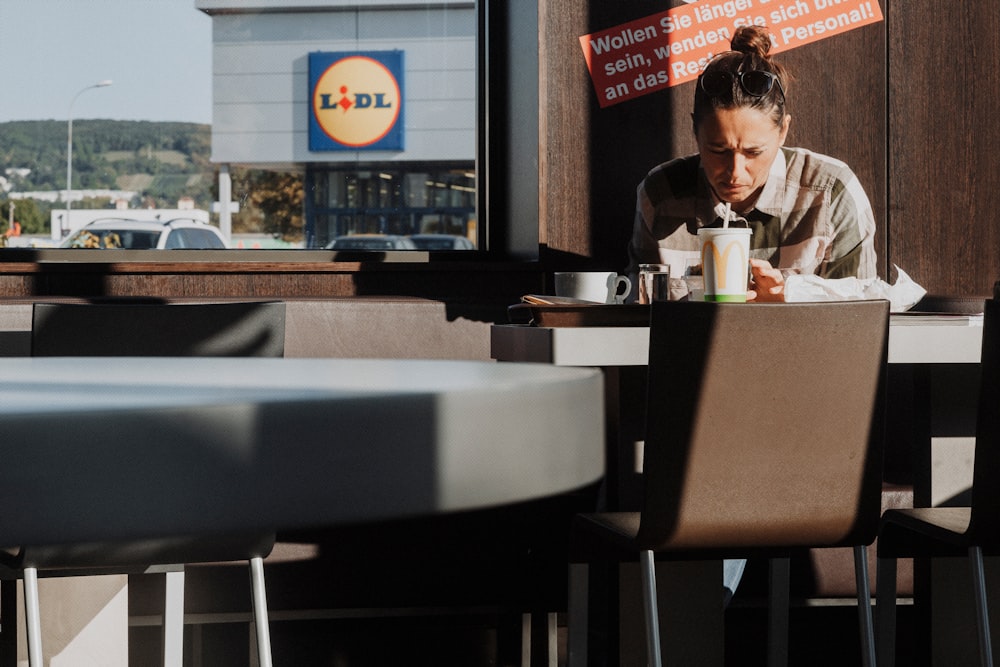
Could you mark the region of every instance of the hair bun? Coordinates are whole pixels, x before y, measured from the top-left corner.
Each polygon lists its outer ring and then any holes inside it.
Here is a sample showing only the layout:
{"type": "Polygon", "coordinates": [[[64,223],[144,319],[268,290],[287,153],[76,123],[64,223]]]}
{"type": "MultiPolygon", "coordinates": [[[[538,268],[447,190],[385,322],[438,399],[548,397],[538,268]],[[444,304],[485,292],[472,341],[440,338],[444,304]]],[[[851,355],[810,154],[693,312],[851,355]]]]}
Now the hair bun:
{"type": "Polygon", "coordinates": [[[731,46],[732,50],[750,55],[754,55],[767,61],[769,52],[772,46],[770,34],[766,27],[751,25],[749,26],[742,26],[736,30],[731,40],[731,46]]]}

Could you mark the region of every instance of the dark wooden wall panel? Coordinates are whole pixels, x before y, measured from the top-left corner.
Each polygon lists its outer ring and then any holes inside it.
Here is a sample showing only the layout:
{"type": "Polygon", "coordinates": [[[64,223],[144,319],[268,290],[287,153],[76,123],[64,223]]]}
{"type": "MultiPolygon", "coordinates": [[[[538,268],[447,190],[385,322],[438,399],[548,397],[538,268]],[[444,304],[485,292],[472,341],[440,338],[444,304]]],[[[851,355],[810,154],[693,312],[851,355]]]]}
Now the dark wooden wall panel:
{"type": "Polygon", "coordinates": [[[996,220],[1000,204],[998,177],[1000,173],[1000,126],[996,121],[1000,90],[1000,15],[994,0],[980,0],[955,6],[927,0],[884,0],[888,4],[890,124],[889,181],[889,208],[890,218],[889,257],[933,294],[990,295],[994,281],[1000,279],[1000,223],[996,220]]]}
{"type": "Polygon", "coordinates": [[[588,78],[579,47],[569,36],[586,32],[586,0],[565,0],[561,3],[540,2],[538,7],[539,21],[539,109],[538,175],[539,185],[539,241],[543,246],[566,253],[589,256],[592,248],[586,235],[573,234],[572,226],[558,221],[589,219],[591,185],[588,167],[591,147],[579,131],[589,126],[590,114],[586,85],[588,78]]]}
{"type": "Polygon", "coordinates": [[[586,0],[539,0],[540,24],[540,86],[544,87],[540,144],[540,182],[544,190],[540,205],[540,224],[543,228],[549,268],[582,263],[599,269],[618,270],[624,268],[633,215],[636,185],[648,169],[671,154],[671,96],[661,93],[600,110],[578,40],[580,36],[664,10],[663,0],[633,0],[627,3],[586,0]]]}

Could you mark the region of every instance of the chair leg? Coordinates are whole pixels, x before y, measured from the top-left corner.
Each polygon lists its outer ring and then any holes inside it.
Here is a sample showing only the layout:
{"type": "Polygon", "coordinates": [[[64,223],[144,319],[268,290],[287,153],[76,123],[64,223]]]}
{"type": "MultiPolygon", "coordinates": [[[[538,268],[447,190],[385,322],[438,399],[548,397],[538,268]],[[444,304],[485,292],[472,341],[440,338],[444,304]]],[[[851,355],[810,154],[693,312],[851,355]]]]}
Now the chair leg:
{"type": "Polygon", "coordinates": [[[259,667],[272,667],[271,651],[268,616],[262,557],[256,556],[249,560],[251,579],[251,585],[256,633],[259,667]]]}
{"type": "Polygon", "coordinates": [[[567,631],[567,667],[586,667],[588,661],[589,603],[589,565],[580,563],[569,563],[567,631]]]}
{"type": "Polygon", "coordinates": [[[522,650],[521,663],[522,667],[557,667],[558,656],[557,625],[557,613],[536,611],[523,614],[525,620],[522,635],[522,650]]]}
{"type": "Polygon", "coordinates": [[[528,612],[522,614],[522,618],[520,638],[520,663],[521,667],[530,667],[532,654],[533,614],[528,612]]]}
{"type": "Polygon", "coordinates": [[[878,614],[878,656],[877,663],[879,667],[894,667],[895,658],[896,620],[896,595],[897,559],[888,557],[879,557],[877,561],[876,589],[876,599],[878,614]]]}
{"type": "Polygon", "coordinates": [[[185,576],[183,565],[178,567],[172,566],[165,573],[165,591],[164,612],[162,630],[162,657],[164,667],[183,667],[184,617],[184,584],[185,576]]]}
{"type": "Polygon", "coordinates": [[[23,570],[23,581],[29,667],[43,667],[43,656],[41,638],[38,582],[37,577],[37,568],[29,567],[23,570]]]}
{"type": "Polygon", "coordinates": [[[992,667],[993,664],[988,610],[986,594],[984,566],[981,547],[975,546],[969,548],[969,556],[972,572],[976,605],[979,642],[980,662],[983,667],[992,667]]]}
{"type": "Polygon", "coordinates": [[[547,650],[547,663],[549,667],[556,667],[558,664],[558,614],[555,612],[550,612],[546,614],[547,618],[546,622],[547,650]]]}
{"type": "Polygon", "coordinates": [[[861,634],[862,662],[863,667],[875,667],[876,662],[874,633],[871,602],[871,594],[869,581],[867,557],[867,550],[865,545],[856,545],[853,549],[854,553],[856,585],[859,619],[861,634]]]}
{"type": "Polygon", "coordinates": [[[647,645],[647,664],[651,667],[661,667],[662,661],[660,648],[659,621],[657,602],[655,564],[652,551],[641,551],[640,556],[640,562],[642,577],[647,645]]]}
{"type": "Polygon", "coordinates": [[[767,661],[768,667],[786,667],[789,659],[788,652],[790,593],[790,560],[786,558],[771,558],[769,562],[769,587],[767,661]]]}

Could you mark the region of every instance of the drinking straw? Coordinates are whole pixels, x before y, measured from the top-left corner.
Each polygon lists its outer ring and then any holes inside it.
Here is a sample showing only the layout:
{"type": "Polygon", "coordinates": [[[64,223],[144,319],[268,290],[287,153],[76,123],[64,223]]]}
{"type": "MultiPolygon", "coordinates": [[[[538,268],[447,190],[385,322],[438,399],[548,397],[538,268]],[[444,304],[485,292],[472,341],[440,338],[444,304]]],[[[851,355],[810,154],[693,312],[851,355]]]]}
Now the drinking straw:
{"type": "Polygon", "coordinates": [[[728,228],[730,219],[731,207],[731,203],[726,201],[724,220],[724,228],[728,228]]]}

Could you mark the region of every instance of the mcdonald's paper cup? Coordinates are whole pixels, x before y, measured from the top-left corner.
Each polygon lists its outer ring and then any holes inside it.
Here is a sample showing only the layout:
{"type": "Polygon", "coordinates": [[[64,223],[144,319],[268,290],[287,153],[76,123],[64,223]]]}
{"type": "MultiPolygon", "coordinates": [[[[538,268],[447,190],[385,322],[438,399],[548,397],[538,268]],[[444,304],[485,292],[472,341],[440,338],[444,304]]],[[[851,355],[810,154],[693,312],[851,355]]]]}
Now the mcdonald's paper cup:
{"type": "Polygon", "coordinates": [[[726,302],[745,302],[747,289],[749,245],[751,230],[743,227],[730,228],[702,228],[697,231],[702,245],[701,253],[704,282],[704,297],[705,301],[726,302]]]}

